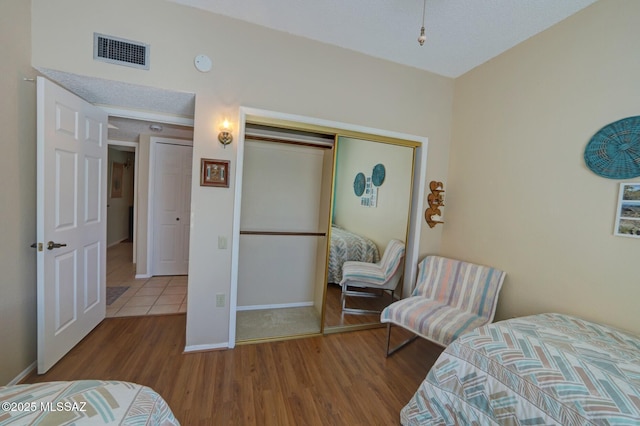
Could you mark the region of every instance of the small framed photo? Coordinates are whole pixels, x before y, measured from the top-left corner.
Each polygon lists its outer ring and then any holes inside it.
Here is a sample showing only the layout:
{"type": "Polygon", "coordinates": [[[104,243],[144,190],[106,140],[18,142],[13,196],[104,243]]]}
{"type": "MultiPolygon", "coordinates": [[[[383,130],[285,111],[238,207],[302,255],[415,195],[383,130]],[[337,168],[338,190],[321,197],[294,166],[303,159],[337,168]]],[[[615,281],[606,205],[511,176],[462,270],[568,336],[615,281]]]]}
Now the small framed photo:
{"type": "Polygon", "coordinates": [[[226,160],[218,160],[201,158],[201,173],[200,186],[229,187],[229,166],[230,162],[226,160]]]}
{"type": "Polygon", "coordinates": [[[113,162],[112,164],[111,183],[111,187],[110,198],[122,198],[123,182],[123,173],[124,165],[123,163],[113,162]]]}
{"type": "Polygon", "coordinates": [[[640,183],[621,183],[620,187],[616,217],[614,235],[638,238],[640,238],[640,183]]]}

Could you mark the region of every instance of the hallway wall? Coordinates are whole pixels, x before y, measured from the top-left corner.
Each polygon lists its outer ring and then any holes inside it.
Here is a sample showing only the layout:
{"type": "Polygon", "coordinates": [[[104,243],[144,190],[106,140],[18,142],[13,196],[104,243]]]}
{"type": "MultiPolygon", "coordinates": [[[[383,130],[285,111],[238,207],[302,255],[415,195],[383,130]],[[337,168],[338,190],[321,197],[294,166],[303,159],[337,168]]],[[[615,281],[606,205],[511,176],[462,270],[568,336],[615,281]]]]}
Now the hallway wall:
{"type": "Polygon", "coordinates": [[[3,154],[0,158],[0,179],[3,183],[0,211],[1,234],[4,243],[0,245],[0,315],[2,319],[0,330],[0,341],[5,342],[5,348],[0,353],[0,385],[6,384],[28,368],[36,360],[36,252],[28,246],[36,240],[36,146],[36,87],[34,82],[24,81],[23,78],[35,78],[35,73],[31,66],[31,2],[22,0],[1,0],[0,5],[0,56],[0,91],[2,98],[0,105],[0,127],[2,131],[2,144],[3,154]]]}

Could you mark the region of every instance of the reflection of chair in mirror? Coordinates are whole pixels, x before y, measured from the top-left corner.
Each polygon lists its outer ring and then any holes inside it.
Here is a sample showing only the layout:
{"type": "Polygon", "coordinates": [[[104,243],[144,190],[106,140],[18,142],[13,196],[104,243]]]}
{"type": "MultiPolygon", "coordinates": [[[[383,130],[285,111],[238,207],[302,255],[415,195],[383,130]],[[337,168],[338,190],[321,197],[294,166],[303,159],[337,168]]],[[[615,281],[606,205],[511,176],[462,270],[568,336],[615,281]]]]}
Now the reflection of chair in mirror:
{"type": "Polygon", "coordinates": [[[492,322],[495,314],[498,296],[506,274],[502,271],[491,267],[437,256],[428,256],[420,263],[416,286],[411,296],[393,303],[386,307],[381,314],[381,322],[387,323],[387,356],[400,349],[420,336],[439,345],[446,347],[461,334],[492,322]],[[391,327],[392,323],[416,334],[389,351],[391,327]]]}
{"type": "Polygon", "coordinates": [[[385,295],[386,291],[391,291],[391,300],[393,300],[393,295],[403,273],[402,262],[405,252],[405,247],[403,242],[393,239],[388,244],[384,252],[382,259],[377,263],[371,263],[351,261],[345,262],[343,266],[342,280],[340,284],[342,287],[342,309],[343,313],[352,313],[361,314],[380,313],[380,310],[349,308],[345,305],[347,297],[381,297],[385,295]],[[352,288],[368,289],[373,291],[355,290],[352,288]]]}

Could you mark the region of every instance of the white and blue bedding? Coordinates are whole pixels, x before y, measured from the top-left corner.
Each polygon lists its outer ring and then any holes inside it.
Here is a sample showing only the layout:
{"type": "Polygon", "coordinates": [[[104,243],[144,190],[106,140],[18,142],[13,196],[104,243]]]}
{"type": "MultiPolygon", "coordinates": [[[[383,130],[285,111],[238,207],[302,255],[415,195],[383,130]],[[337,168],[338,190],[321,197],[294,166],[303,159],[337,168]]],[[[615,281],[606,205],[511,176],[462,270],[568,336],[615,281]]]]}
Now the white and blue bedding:
{"type": "Polygon", "coordinates": [[[489,425],[640,425],[640,337],[611,327],[560,314],[542,314],[499,322],[478,328],[461,336],[447,347],[438,359],[409,403],[401,410],[401,424],[406,425],[451,425],[466,424],[489,425]]]}
{"type": "Polygon", "coordinates": [[[152,389],[138,384],[118,381],[81,380],[66,382],[50,382],[0,387],[0,426],[19,425],[142,425],[175,426],[179,424],[169,407],[162,397],[152,389]]]}
{"type": "Polygon", "coordinates": [[[379,251],[375,243],[369,239],[334,225],[331,230],[331,234],[329,260],[328,282],[338,284],[342,281],[342,268],[345,261],[356,261],[372,263],[377,263],[380,259],[379,251]]]}

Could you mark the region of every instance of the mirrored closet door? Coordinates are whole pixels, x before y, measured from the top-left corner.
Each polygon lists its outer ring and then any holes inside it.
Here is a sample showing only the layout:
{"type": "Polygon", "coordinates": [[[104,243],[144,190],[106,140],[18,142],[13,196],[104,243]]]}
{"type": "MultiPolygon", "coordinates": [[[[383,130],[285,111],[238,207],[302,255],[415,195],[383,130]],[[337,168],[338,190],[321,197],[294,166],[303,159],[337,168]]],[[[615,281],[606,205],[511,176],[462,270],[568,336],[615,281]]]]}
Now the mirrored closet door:
{"type": "MultiPolygon", "coordinates": [[[[379,297],[343,296],[340,284],[342,277],[342,267],[345,261],[378,262],[383,257],[385,249],[392,239],[407,242],[410,217],[415,150],[412,144],[403,145],[400,141],[388,142],[341,136],[337,140],[333,191],[333,199],[325,309],[324,331],[329,332],[356,329],[379,324],[379,311],[392,302],[392,292],[367,289],[353,289],[366,293],[378,293],[379,297]],[[372,311],[365,314],[357,311],[372,311]]],[[[402,278],[393,294],[398,298],[402,293],[402,278]]],[[[404,259],[400,267],[404,269],[404,259]]]]}

